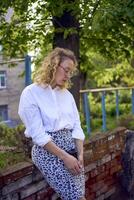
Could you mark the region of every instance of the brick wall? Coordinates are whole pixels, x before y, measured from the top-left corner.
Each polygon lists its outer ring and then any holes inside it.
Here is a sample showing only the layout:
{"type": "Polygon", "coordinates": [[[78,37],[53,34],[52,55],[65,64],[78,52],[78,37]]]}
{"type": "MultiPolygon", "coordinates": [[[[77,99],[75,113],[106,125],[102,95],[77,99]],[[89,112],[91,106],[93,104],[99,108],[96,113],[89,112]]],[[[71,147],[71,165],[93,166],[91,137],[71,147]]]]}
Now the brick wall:
{"type": "MultiPolygon", "coordinates": [[[[85,147],[84,145],[85,151],[84,157],[85,163],[86,191],[86,200],[101,200],[106,199],[112,195],[116,191],[116,187],[118,180],[118,175],[121,170],[121,153],[124,146],[125,132],[125,128],[119,128],[111,133],[103,134],[99,134],[91,138],[89,142],[86,142],[85,147]]],[[[3,171],[0,175],[0,200],[22,200],[20,199],[29,200],[54,200],[58,199],[58,195],[54,193],[54,192],[48,185],[43,178],[41,174],[32,163],[30,160],[26,162],[19,163],[15,166],[11,167],[11,168],[3,171]]]]}
{"type": "Polygon", "coordinates": [[[92,138],[89,143],[85,144],[85,164],[86,186],[86,192],[87,200],[101,200],[106,199],[116,192],[116,188],[118,181],[119,176],[118,176],[122,169],[121,162],[121,154],[124,147],[124,143],[126,134],[125,132],[125,128],[119,128],[114,131],[110,133],[102,134],[97,135],[97,136],[92,138]]]}

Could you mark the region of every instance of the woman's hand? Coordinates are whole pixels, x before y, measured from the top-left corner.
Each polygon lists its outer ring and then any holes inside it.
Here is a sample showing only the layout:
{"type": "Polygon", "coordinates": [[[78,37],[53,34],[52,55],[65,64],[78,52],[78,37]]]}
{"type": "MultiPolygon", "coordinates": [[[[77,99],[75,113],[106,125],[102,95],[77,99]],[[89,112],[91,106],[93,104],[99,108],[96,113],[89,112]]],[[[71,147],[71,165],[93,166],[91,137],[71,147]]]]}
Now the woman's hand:
{"type": "Polygon", "coordinates": [[[53,141],[51,141],[49,142],[43,147],[51,153],[55,155],[61,159],[61,161],[62,159],[65,165],[68,169],[73,175],[78,175],[81,171],[82,158],[81,156],[77,157],[80,159],[77,159],[73,156],[69,154],[68,153],[57,146],[56,145],[53,141]]]}
{"type": "Polygon", "coordinates": [[[78,161],[81,168],[83,168],[84,164],[83,153],[79,155],[78,156],[78,161]]]}
{"type": "Polygon", "coordinates": [[[65,165],[68,169],[73,175],[77,175],[81,172],[81,168],[80,163],[75,157],[67,153],[65,157],[64,156],[63,161],[65,165]]]}

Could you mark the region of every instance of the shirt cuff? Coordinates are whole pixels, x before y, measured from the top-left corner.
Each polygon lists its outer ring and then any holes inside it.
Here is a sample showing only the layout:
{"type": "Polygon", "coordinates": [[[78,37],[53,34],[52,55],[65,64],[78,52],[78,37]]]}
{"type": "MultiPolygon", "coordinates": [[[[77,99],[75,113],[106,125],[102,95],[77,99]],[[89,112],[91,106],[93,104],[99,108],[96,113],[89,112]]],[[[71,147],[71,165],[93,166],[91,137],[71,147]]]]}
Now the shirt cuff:
{"type": "Polygon", "coordinates": [[[33,143],[38,145],[39,146],[43,147],[49,142],[52,140],[50,135],[47,134],[47,136],[44,132],[44,134],[38,136],[38,138],[36,135],[36,138],[33,138],[33,143]]]}
{"type": "Polygon", "coordinates": [[[84,132],[83,134],[83,131],[77,130],[73,130],[72,135],[73,138],[82,140],[83,142],[85,138],[84,132]]]}

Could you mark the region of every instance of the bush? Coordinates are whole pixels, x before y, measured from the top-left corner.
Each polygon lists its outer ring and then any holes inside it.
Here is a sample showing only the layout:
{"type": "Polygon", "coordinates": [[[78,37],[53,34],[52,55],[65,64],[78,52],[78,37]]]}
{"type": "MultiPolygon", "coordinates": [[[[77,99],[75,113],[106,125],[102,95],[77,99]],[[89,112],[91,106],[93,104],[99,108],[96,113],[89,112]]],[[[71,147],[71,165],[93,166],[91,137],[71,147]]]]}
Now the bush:
{"type": "Polygon", "coordinates": [[[120,103],[130,103],[131,101],[131,95],[129,90],[123,90],[125,91],[120,91],[120,97],[119,95],[120,103]]]}
{"type": "Polygon", "coordinates": [[[0,168],[5,168],[13,164],[17,163],[26,159],[27,159],[26,150],[25,150],[26,148],[24,144],[24,131],[25,129],[23,125],[20,125],[15,128],[10,128],[7,126],[3,124],[1,125],[0,126],[0,136],[1,140],[0,141],[0,145],[2,148],[2,150],[0,152],[0,168]],[[11,150],[10,146],[14,148],[11,150]]]}
{"type": "Polygon", "coordinates": [[[128,129],[134,130],[134,115],[130,114],[126,114],[121,116],[120,116],[117,122],[118,127],[119,126],[123,126],[127,128],[128,129]]]}
{"type": "Polygon", "coordinates": [[[0,136],[1,140],[0,141],[0,145],[11,146],[15,146],[20,149],[22,147],[22,143],[21,139],[20,132],[24,132],[24,127],[23,125],[19,125],[19,126],[15,128],[11,128],[3,124],[1,125],[0,126],[0,136]]]}
{"type": "Polygon", "coordinates": [[[24,152],[18,152],[20,153],[16,152],[18,153],[14,152],[0,152],[0,169],[6,168],[14,164],[24,161],[26,158],[24,152]]]}

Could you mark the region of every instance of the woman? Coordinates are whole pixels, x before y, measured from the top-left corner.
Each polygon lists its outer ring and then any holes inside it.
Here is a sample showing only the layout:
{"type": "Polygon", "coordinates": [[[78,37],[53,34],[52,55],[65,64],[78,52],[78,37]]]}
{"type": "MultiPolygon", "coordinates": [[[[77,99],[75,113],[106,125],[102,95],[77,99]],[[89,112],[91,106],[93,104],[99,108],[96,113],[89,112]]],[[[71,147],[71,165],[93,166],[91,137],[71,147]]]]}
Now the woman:
{"type": "Polygon", "coordinates": [[[44,60],[42,65],[35,74],[34,79],[34,83],[26,87],[22,93],[20,100],[19,110],[19,114],[26,127],[25,133],[26,137],[31,137],[34,144],[32,148],[32,159],[34,163],[42,173],[49,184],[59,195],[64,200],[84,200],[85,186],[83,160],[83,148],[84,134],[81,128],[78,111],[72,94],[66,89],[69,83],[69,79],[76,68],[77,62],[73,52],[69,50],[61,48],[55,48],[44,60]]]}

